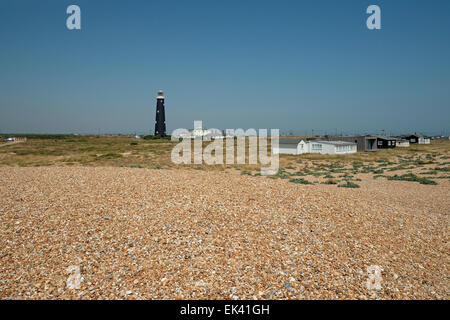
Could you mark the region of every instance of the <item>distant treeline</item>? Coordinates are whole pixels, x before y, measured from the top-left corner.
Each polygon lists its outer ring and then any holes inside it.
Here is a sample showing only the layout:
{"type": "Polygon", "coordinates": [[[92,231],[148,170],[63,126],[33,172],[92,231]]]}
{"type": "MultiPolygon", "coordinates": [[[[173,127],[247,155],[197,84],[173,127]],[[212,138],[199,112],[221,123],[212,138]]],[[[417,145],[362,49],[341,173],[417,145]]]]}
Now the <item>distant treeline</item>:
{"type": "Polygon", "coordinates": [[[148,140],[153,140],[160,139],[171,140],[171,136],[167,135],[169,136],[162,137],[159,135],[147,135],[143,136],[143,139],[148,140]]]}
{"type": "Polygon", "coordinates": [[[28,139],[64,139],[74,137],[74,135],[66,134],[0,134],[0,136],[4,138],[15,137],[19,138],[21,137],[25,137],[28,139]]]}
{"type": "MultiPolygon", "coordinates": [[[[17,137],[18,138],[25,137],[28,139],[50,139],[54,140],[59,139],[76,138],[81,136],[78,135],[68,134],[0,134],[0,137],[3,138],[17,137]]],[[[141,137],[146,140],[155,140],[159,139],[170,140],[171,136],[170,135],[163,137],[162,137],[158,135],[146,135],[141,137]]],[[[98,135],[92,134],[94,135],[82,135],[84,136],[99,137],[102,135],[98,135]]],[[[122,135],[125,136],[133,136],[131,135],[122,135]]]]}

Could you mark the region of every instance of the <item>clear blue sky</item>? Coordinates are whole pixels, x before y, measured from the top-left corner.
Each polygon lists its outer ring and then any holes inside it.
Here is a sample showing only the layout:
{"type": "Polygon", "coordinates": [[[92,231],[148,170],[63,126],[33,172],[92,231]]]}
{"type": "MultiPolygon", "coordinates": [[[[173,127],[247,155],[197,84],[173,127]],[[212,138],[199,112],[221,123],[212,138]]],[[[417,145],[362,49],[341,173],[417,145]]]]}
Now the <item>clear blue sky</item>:
{"type": "Polygon", "coordinates": [[[192,128],[194,120],[204,120],[204,127],[227,128],[278,128],[285,132],[293,130],[294,134],[334,132],[379,132],[383,129],[393,134],[409,131],[450,134],[450,0],[373,0],[215,1],[170,1],[42,0],[38,1],[0,0],[0,132],[53,133],[95,133],[100,132],[147,133],[154,128],[156,90],[163,89],[166,95],[166,113],[168,129],[192,128]],[[66,7],[71,4],[80,5],[82,13],[82,31],[69,31],[66,27],[66,7]],[[371,31],[366,28],[366,8],[372,4],[380,5],[382,12],[382,30],[371,31]]]}

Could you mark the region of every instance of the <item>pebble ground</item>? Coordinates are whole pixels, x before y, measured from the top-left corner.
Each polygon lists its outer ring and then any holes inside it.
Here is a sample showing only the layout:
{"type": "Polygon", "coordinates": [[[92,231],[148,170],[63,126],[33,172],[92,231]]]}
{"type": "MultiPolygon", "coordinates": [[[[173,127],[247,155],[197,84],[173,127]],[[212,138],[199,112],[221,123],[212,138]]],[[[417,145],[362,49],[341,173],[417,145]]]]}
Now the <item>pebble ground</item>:
{"type": "Polygon", "coordinates": [[[107,167],[0,167],[0,299],[449,299],[449,241],[450,182],[442,179],[436,187],[411,182],[362,179],[360,189],[348,189],[325,185],[296,185],[287,180],[245,176],[222,172],[208,172],[196,170],[157,170],[107,167]],[[381,290],[369,290],[366,285],[369,277],[367,268],[374,265],[381,267],[381,290]],[[79,266],[82,279],[79,289],[67,287],[69,266],[79,266]]]}

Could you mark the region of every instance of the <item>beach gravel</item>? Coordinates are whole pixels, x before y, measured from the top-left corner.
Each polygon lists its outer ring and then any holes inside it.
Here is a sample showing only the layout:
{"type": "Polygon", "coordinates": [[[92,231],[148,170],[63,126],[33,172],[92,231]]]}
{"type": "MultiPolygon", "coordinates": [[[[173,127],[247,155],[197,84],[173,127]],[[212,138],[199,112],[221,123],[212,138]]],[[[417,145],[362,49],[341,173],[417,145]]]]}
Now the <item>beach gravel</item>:
{"type": "Polygon", "coordinates": [[[449,239],[450,183],[442,179],[437,187],[402,181],[388,181],[384,179],[362,181],[360,189],[348,189],[325,185],[304,185],[291,183],[287,180],[245,176],[231,173],[194,170],[166,170],[102,167],[0,167],[0,299],[449,299],[449,239]],[[373,276],[366,271],[372,265],[381,269],[380,290],[368,289],[367,282],[373,276]]]}

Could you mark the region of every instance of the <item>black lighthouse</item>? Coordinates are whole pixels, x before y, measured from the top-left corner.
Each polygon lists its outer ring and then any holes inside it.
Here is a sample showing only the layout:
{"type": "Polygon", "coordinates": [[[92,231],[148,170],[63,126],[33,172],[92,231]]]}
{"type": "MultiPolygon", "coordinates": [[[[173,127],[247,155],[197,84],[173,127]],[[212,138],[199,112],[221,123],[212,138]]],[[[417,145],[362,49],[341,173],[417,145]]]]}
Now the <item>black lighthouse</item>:
{"type": "Polygon", "coordinates": [[[156,113],[155,122],[155,135],[158,135],[162,137],[166,136],[165,112],[163,90],[159,90],[158,92],[157,101],[156,113]]]}

